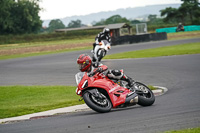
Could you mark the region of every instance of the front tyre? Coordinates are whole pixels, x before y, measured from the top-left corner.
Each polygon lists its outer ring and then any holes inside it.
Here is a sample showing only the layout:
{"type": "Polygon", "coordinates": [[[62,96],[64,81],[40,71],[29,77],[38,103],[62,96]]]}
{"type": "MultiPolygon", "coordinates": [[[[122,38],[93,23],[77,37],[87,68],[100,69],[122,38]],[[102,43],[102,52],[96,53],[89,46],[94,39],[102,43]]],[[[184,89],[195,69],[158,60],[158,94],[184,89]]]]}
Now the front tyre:
{"type": "Polygon", "coordinates": [[[97,112],[101,113],[105,113],[110,111],[112,107],[112,105],[110,101],[106,96],[101,93],[99,94],[102,95],[102,98],[97,97],[93,96],[90,92],[86,91],[83,96],[83,98],[86,104],[92,109],[97,112]]]}
{"type": "Polygon", "coordinates": [[[99,49],[97,52],[97,56],[99,63],[106,54],[106,51],[103,49],[99,49]]]}
{"type": "Polygon", "coordinates": [[[155,101],[155,97],[153,93],[149,88],[150,87],[148,87],[142,83],[138,82],[136,82],[134,83],[134,87],[136,91],[136,92],[138,95],[138,104],[142,106],[151,106],[155,101]]]}

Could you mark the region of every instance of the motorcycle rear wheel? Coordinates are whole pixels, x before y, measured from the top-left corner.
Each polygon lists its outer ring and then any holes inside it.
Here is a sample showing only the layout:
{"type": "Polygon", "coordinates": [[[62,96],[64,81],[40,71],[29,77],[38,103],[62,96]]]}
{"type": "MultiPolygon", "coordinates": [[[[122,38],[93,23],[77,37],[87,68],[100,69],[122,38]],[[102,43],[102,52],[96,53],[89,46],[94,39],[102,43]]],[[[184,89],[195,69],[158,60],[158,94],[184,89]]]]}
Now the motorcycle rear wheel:
{"type": "Polygon", "coordinates": [[[135,82],[134,85],[135,86],[139,87],[136,89],[136,92],[138,95],[138,104],[142,106],[151,106],[155,101],[155,97],[153,93],[150,88],[145,85],[144,84],[139,82],[135,82]],[[138,92],[143,92],[141,93],[137,93],[138,92]]]}
{"type": "MultiPolygon", "coordinates": [[[[101,113],[105,113],[110,111],[112,107],[112,105],[109,99],[105,96],[103,100],[101,99],[95,98],[91,93],[87,91],[87,92],[84,93],[83,98],[86,104],[92,109],[97,112],[101,113]]],[[[104,96],[102,93],[100,94],[104,96]]]]}

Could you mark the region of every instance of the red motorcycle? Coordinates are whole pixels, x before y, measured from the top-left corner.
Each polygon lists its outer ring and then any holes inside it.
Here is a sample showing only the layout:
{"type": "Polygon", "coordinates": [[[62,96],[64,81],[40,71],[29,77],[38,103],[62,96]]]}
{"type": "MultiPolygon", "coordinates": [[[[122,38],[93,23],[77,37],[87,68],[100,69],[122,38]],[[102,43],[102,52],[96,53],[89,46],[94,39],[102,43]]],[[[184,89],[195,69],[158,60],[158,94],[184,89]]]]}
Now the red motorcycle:
{"type": "Polygon", "coordinates": [[[102,113],[109,112],[112,108],[123,107],[132,106],[136,104],[143,106],[149,106],[153,104],[155,100],[155,97],[153,93],[147,86],[142,83],[134,81],[134,85],[131,89],[127,89],[128,87],[127,83],[125,81],[119,80],[112,80],[107,77],[102,73],[97,73],[89,76],[87,72],[80,72],[75,75],[75,76],[77,84],[76,94],[81,96],[89,107],[95,111],[102,113]]]}

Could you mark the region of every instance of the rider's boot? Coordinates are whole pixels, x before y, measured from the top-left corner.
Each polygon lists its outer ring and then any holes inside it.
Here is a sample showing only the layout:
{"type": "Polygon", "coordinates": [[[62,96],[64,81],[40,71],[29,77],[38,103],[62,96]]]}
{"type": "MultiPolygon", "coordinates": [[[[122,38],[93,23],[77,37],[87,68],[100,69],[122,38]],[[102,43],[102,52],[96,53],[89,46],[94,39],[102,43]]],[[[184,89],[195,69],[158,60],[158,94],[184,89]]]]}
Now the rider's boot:
{"type": "Polygon", "coordinates": [[[93,50],[91,50],[91,53],[94,53],[94,48],[95,50],[96,43],[93,43],[93,50]]]}
{"type": "Polygon", "coordinates": [[[124,74],[123,74],[122,78],[120,79],[125,81],[128,82],[128,86],[131,87],[129,89],[133,87],[134,83],[134,80],[133,79],[129,77],[124,74]]]}

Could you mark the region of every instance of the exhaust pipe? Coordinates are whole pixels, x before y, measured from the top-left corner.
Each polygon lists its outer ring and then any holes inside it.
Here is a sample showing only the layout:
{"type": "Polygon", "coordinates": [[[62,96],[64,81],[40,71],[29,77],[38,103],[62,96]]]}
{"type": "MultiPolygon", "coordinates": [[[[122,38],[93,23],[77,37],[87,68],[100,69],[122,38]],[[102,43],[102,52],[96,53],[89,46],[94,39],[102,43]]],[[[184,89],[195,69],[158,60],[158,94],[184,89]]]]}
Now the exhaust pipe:
{"type": "Polygon", "coordinates": [[[132,93],[127,94],[125,102],[125,104],[134,104],[138,103],[138,95],[136,93],[132,92],[132,93]]]}

